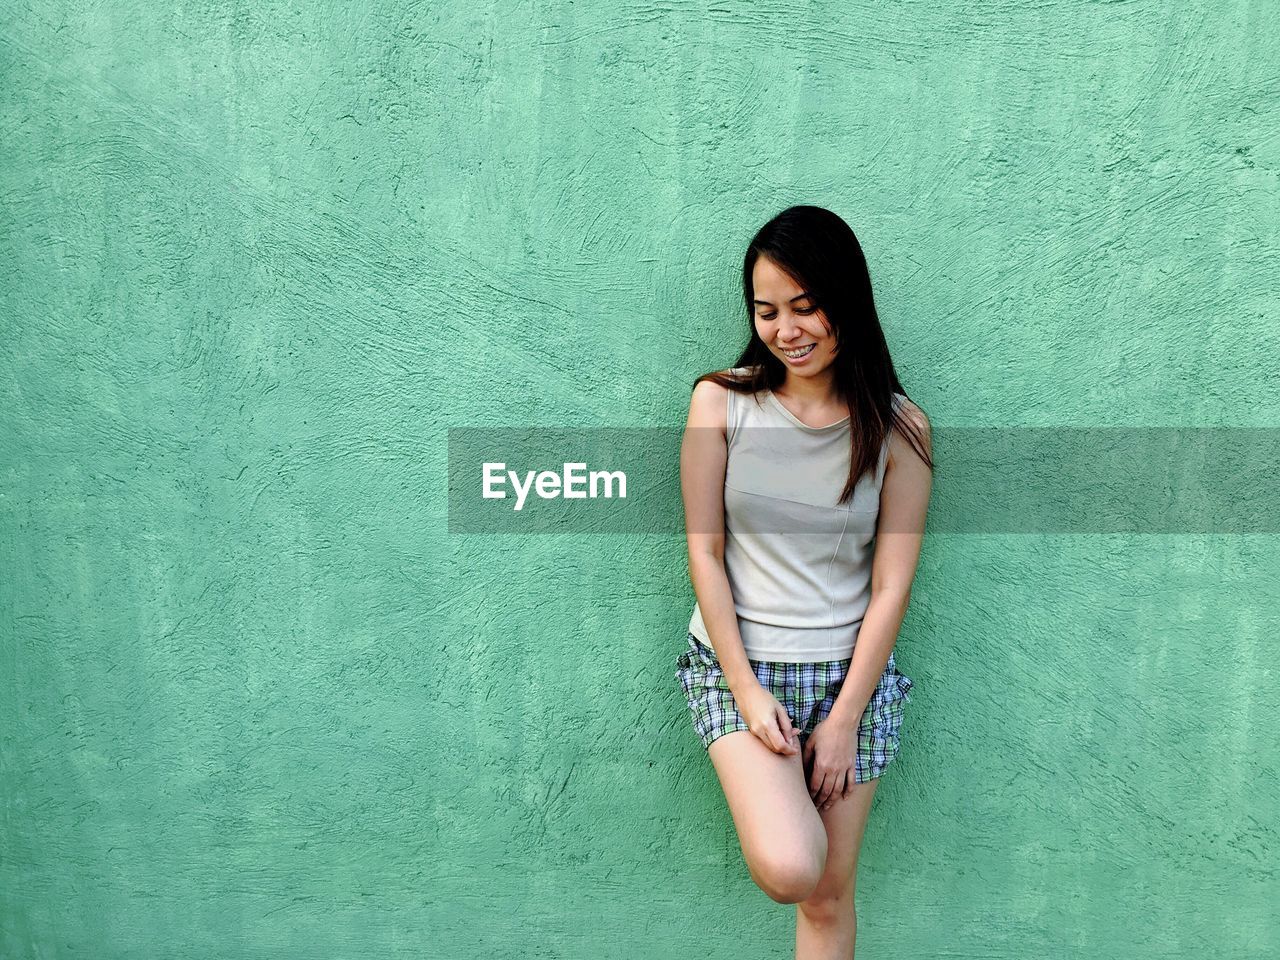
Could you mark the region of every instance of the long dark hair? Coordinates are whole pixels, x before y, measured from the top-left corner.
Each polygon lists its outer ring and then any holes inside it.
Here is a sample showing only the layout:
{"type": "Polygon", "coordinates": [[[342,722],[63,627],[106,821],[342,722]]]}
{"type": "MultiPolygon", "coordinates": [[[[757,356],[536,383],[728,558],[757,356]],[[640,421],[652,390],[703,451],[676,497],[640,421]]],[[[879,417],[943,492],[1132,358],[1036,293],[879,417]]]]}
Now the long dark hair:
{"type": "Polygon", "coordinates": [[[743,289],[750,341],[733,366],[750,368],[744,377],[720,371],[701,374],[693,384],[710,379],[735,392],[757,395],[763,389],[773,390],[785,383],[786,369],[759,338],[754,323],[753,268],[759,256],[766,256],[813,297],[832,329],[837,349],[833,364],[835,385],[847,404],[850,416],[851,465],[849,477],[838,503],[848,502],[861,475],[875,470],[884,441],[895,426],[932,470],[934,465],[914,425],[893,407],[893,392],[906,395],[896,373],[874,303],[870,278],[862,248],[852,229],[836,214],[821,207],[802,205],[783,210],[762,227],[749,244],[743,263],[743,289]]]}

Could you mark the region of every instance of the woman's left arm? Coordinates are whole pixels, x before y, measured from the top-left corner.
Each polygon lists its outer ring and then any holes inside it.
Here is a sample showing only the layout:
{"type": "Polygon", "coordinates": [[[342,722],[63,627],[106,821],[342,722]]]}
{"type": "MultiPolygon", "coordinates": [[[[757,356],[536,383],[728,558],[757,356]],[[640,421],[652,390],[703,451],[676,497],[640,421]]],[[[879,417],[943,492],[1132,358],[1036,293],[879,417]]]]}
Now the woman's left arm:
{"type": "MultiPolygon", "coordinates": [[[[860,627],[849,670],[828,720],[855,730],[886,667],[905,616],[921,550],[933,473],[911,444],[897,429],[891,431],[885,475],[882,484],[872,571],[871,598],[860,627]]],[[[903,416],[912,421],[930,458],[932,453],[928,418],[910,401],[903,406],[903,416]]]]}

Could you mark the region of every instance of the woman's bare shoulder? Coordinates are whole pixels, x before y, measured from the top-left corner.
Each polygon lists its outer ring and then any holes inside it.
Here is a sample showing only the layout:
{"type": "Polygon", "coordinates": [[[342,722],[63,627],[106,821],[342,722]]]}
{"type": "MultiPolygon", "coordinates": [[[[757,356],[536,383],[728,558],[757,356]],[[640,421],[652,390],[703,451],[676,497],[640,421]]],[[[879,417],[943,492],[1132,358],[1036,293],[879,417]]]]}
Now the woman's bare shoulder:
{"type": "MultiPolygon", "coordinates": [[[[689,426],[708,427],[717,427],[723,432],[727,426],[727,396],[731,389],[711,379],[703,379],[695,384],[690,401],[689,426]]],[[[726,370],[719,373],[733,377],[738,371],[726,370]]]]}
{"type": "Polygon", "coordinates": [[[929,420],[922,408],[903,394],[894,394],[898,401],[898,406],[903,416],[915,427],[927,433],[929,428],[929,420]]]}
{"type": "MultiPolygon", "coordinates": [[[[898,411],[902,419],[927,453],[932,457],[931,430],[929,419],[921,407],[902,394],[895,394],[898,411]]],[[[889,458],[891,463],[910,452],[911,456],[918,458],[919,454],[911,440],[895,424],[889,436],[889,458]]]]}

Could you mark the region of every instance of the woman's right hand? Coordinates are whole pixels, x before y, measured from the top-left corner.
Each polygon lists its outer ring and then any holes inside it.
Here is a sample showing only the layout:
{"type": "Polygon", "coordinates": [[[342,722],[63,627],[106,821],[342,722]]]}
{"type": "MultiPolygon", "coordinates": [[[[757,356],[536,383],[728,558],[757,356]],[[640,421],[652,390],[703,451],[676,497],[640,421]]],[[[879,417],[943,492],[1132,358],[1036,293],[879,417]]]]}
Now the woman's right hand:
{"type": "Polygon", "coordinates": [[[773,694],[758,682],[742,691],[733,691],[734,700],[739,713],[748,724],[750,731],[774,752],[786,755],[793,755],[799,752],[799,731],[793,725],[785,709],[773,694]]]}

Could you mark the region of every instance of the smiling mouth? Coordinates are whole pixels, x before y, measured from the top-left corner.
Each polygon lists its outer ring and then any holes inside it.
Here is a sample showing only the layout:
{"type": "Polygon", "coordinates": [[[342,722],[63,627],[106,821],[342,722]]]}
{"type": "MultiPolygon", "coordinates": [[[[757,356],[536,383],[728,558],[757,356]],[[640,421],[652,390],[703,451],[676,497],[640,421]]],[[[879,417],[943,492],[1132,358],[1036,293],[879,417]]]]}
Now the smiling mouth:
{"type": "Polygon", "coordinates": [[[811,352],[816,346],[816,342],[794,350],[789,350],[785,348],[781,348],[784,355],[790,358],[795,359],[801,358],[811,352]]]}

